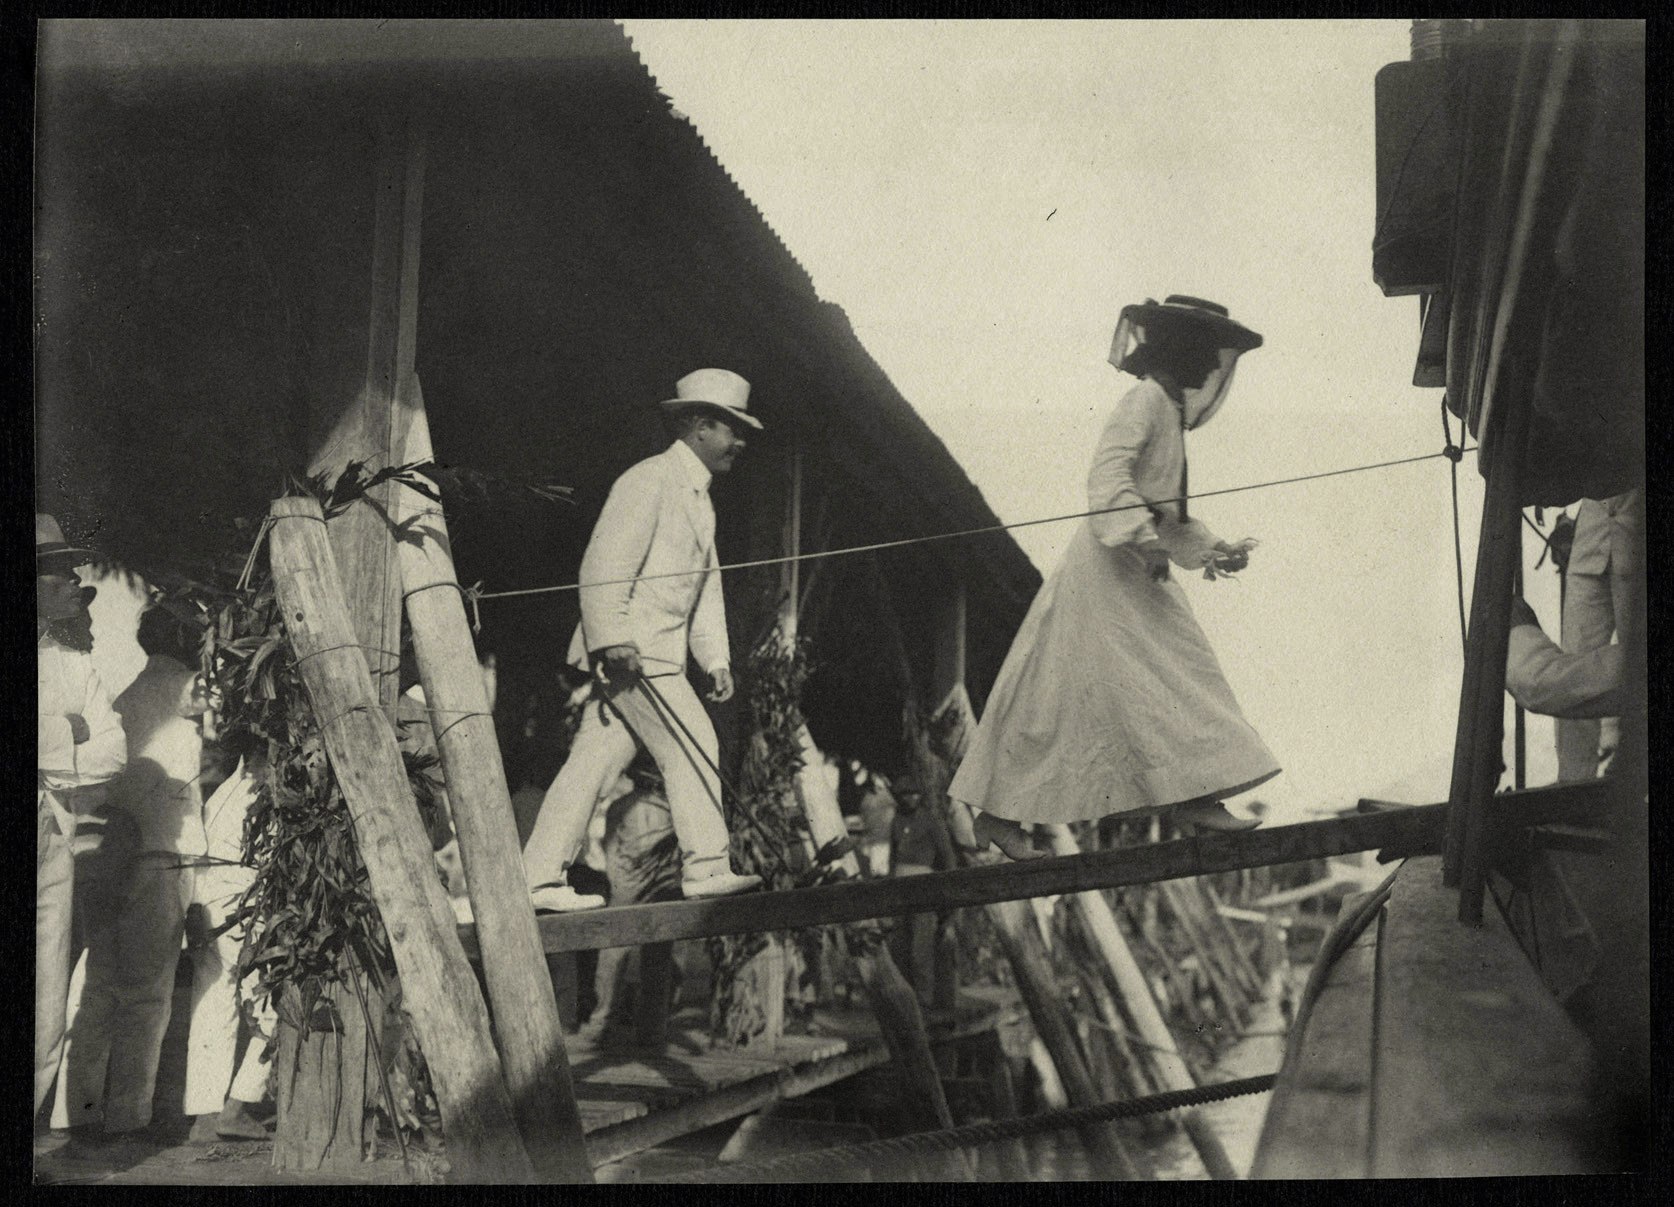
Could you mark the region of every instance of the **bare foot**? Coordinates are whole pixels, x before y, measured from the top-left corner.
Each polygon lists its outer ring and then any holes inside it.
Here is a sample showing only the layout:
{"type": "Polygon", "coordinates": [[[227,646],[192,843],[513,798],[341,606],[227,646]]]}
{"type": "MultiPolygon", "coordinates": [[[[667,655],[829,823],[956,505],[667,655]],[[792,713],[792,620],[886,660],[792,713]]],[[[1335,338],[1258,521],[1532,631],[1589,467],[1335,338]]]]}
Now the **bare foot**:
{"type": "Polygon", "coordinates": [[[1044,857],[1046,852],[1035,849],[1030,842],[1028,836],[1018,823],[986,813],[978,813],[975,818],[973,830],[979,844],[994,843],[1009,859],[1020,861],[1044,857]]]}

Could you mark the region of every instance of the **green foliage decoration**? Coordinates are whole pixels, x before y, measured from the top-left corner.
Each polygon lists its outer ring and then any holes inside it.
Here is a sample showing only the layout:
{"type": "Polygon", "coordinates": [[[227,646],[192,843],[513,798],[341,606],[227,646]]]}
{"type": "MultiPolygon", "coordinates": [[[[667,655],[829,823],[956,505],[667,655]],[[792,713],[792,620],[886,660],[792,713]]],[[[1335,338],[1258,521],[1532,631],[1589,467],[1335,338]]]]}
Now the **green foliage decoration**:
{"type": "MultiPolygon", "coordinates": [[[[750,737],[739,779],[737,799],[729,802],[728,819],[735,868],[761,875],[768,890],[794,889],[840,881],[848,875],[841,863],[852,847],[846,836],[835,839],[809,857],[810,840],[807,819],[797,806],[797,776],[803,766],[801,694],[811,668],[804,642],[787,642],[777,625],[754,647],[740,675],[750,722],[750,737]]],[[[715,971],[711,1009],[711,1034],[734,1045],[746,1045],[765,1028],[767,1004],[761,993],[789,991],[791,1003],[812,1001],[812,979],[829,947],[850,958],[870,951],[883,941],[883,928],[876,920],[792,930],[787,964],[798,980],[789,986],[762,986],[744,970],[769,941],[769,932],[710,938],[707,943],[715,971]]]]}

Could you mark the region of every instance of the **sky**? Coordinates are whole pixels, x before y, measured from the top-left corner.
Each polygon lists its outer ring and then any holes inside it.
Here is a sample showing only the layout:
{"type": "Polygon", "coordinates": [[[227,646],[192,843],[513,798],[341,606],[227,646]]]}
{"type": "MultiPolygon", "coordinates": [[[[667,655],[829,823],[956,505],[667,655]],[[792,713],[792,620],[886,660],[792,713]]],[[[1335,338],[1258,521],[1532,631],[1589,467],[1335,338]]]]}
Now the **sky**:
{"type": "MultiPolygon", "coordinates": [[[[628,21],[622,24],[657,81],[810,274],[821,297],[843,306],[865,345],[1007,523],[1086,509],[1085,470],[1104,420],[1129,384],[1105,362],[1120,306],[1177,292],[1216,300],[1267,338],[1264,347],[1243,358],[1226,408],[1188,441],[1192,490],[1201,493],[1434,452],[1441,448],[1440,391],[1412,387],[1419,300],[1383,297],[1370,275],[1375,203],[1373,80],[1380,66],[1409,56],[1408,21],[628,21]]],[[[1446,799],[1462,663],[1447,461],[1437,461],[1202,499],[1192,510],[1222,537],[1260,540],[1250,567],[1234,582],[1182,581],[1241,704],[1286,771],[1254,794],[1290,820],[1368,796],[1420,804],[1446,799]]],[[[1557,633],[1558,583],[1531,533],[1525,544],[1526,594],[1550,633],[1557,633]]],[[[1470,455],[1458,472],[1467,594],[1482,504],[1482,480],[1470,455]]],[[[1069,523],[1018,530],[1016,539],[1048,574],[1075,530],[1069,523]]],[[[1551,722],[1529,718],[1529,783],[1552,779],[1551,722]]]]}

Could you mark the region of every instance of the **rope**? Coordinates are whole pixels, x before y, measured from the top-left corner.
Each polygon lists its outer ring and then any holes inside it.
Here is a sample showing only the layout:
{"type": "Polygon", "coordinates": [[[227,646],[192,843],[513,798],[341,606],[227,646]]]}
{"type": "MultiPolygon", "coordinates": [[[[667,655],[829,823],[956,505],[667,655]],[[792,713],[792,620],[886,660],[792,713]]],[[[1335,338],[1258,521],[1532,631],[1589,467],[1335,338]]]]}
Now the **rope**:
{"type": "Polygon", "coordinates": [[[747,1182],[765,1180],[762,1176],[821,1172],[834,1162],[885,1159],[951,1151],[994,1142],[1201,1105],[1271,1090],[1277,1074],[1264,1075],[1092,1106],[1068,1109],[1027,1117],[974,1124],[807,1153],[801,1153],[752,1164],[727,1165],[648,1181],[667,1183],[747,1182]]]}
{"type": "MultiPolygon", "coordinates": [[[[877,551],[986,534],[1158,506],[1167,503],[1186,503],[1185,498],[1173,498],[1071,513],[1029,520],[871,543],[834,549],[759,559],[691,570],[675,571],[590,582],[492,592],[478,592],[474,598],[483,600],[535,595],[634,583],[659,579],[749,569],[877,551]]],[[[1445,451],[1203,492],[1191,497],[1200,499],[1319,480],[1344,475],[1403,466],[1451,455],[1445,451]]]]}
{"type": "MultiPolygon", "coordinates": [[[[713,773],[724,792],[731,794],[736,806],[734,811],[746,820],[778,859],[782,869],[789,870],[791,866],[789,856],[782,844],[778,843],[761,822],[745,807],[743,797],[722,772],[715,761],[661,694],[650,677],[642,674],[639,682],[653,706],[653,710],[687,758],[696,769],[696,761],[691,758],[691,751],[695,749],[713,773]],[[686,740],[682,742],[671,721],[678,725],[686,740]]],[[[714,801],[724,818],[726,811],[722,800],[714,801]]]]}

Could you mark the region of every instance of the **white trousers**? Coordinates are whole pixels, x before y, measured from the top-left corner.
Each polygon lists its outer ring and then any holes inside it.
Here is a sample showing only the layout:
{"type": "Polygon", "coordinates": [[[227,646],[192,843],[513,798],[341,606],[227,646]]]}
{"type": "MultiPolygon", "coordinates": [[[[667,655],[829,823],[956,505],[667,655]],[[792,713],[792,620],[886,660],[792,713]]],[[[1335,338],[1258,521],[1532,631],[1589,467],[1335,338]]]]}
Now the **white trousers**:
{"type": "Polygon", "coordinates": [[[37,814],[37,887],[35,949],[35,1037],[34,1114],[38,1114],[53,1087],[63,1054],[70,977],[74,863],[69,842],[47,792],[38,791],[37,814]]]}
{"type": "MultiPolygon", "coordinates": [[[[265,1095],[271,1064],[263,1059],[269,1045],[262,1032],[273,1033],[275,1020],[271,1008],[260,1009],[242,1060],[233,1071],[240,1027],[239,986],[236,968],[244,931],[234,928],[202,946],[187,949],[194,968],[184,1109],[189,1117],[219,1112],[229,1098],[251,1103],[260,1102],[265,1095]]],[[[255,982],[253,974],[246,982],[246,990],[255,982]]]]}
{"type": "Polygon", "coordinates": [[[105,1132],[133,1131],[149,1124],[162,1043],[171,1013],[173,989],[193,875],[177,853],[148,852],[136,857],[112,918],[89,919],[88,946],[71,979],[66,1034],[52,1119],[55,1128],[103,1123],[105,1132]]]}
{"type": "Polygon", "coordinates": [[[636,737],[652,755],[662,773],[676,836],[682,852],[684,878],[689,881],[730,870],[728,843],[718,777],[711,767],[717,758],[717,739],[707,713],[684,673],[654,678],[661,704],[639,684],[616,694],[602,711],[597,697],[588,701],[568,759],[547,792],[522,857],[529,887],[567,883],[567,869],[576,859],[599,798],[626,771],[636,752],[636,737]],[[688,730],[699,747],[692,750],[688,730]]]}

